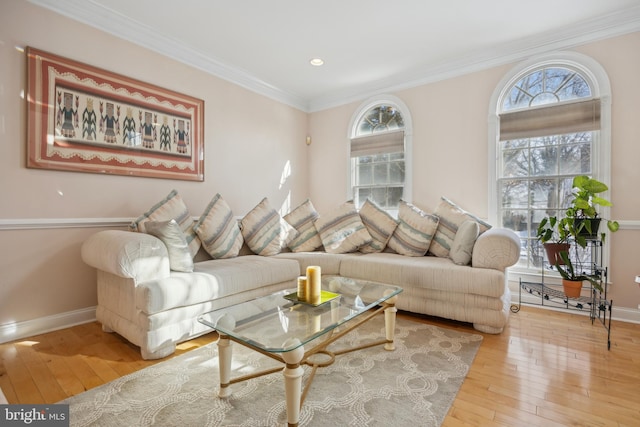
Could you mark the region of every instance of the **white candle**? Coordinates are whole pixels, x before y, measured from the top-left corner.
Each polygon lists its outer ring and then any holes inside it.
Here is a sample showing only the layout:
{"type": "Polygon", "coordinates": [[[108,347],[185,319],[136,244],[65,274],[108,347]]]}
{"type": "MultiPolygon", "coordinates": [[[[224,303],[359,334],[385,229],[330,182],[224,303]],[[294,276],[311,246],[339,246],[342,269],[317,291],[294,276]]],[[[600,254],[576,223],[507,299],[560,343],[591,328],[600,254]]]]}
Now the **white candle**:
{"type": "Polygon", "coordinates": [[[297,296],[299,301],[305,302],[307,298],[307,277],[305,276],[300,276],[297,280],[297,296]]]}
{"type": "Polygon", "coordinates": [[[306,270],[307,276],[307,290],[306,294],[307,302],[314,304],[319,304],[321,299],[321,266],[308,266],[306,270]]]}

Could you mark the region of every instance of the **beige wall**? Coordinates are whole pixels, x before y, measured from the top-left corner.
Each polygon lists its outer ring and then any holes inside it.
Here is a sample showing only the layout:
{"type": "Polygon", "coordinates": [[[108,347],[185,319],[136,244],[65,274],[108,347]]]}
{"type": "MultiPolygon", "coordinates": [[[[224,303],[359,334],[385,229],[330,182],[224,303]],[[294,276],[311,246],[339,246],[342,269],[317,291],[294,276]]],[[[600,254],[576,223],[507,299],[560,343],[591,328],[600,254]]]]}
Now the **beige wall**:
{"type": "Polygon", "coordinates": [[[225,81],[23,1],[11,0],[0,4],[0,182],[2,198],[0,205],[0,327],[76,310],[82,310],[96,305],[95,273],[80,261],[80,245],[96,228],[55,228],[56,221],[65,220],[76,226],[96,217],[114,220],[135,218],[174,189],[178,189],[193,216],[199,216],[217,191],[227,200],[236,215],[243,215],[266,195],[276,208],[303,201],[308,193],[307,152],[307,114],[244,89],[225,81]],[[26,107],[21,95],[26,88],[26,61],[24,53],[17,49],[31,46],[163,87],[200,98],[205,101],[205,181],[201,183],[185,181],[26,169],[26,107]],[[25,225],[36,229],[23,230],[25,225]],[[54,226],[39,224],[53,222],[54,226]]]}
{"type": "MultiPolygon", "coordinates": [[[[411,112],[413,127],[413,202],[424,209],[433,210],[442,196],[448,197],[468,210],[486,218],[489,216],[488,195],[488,119],[490,98],[500,81],[516,63],[469,74],[391,94],[401,99],[411,112]]],[[[640,288],[633,281],[640,271],[640,198],[636,188],[640,182],[640,109],[637,101],[640,97],[640,85],[637,78],[640,73],[640,32],[628,35],[582,46],[575,50],[590,56],[601,64],[608,73],[612,88],[612,188],[610,196],[613,202],[612,217],[621,220],[623,229],[611,236],[610,280],[613,284],[610,296],[614,301],[614,307],[627,309],[617,312],[623,316],[640,320],[640,288]]],[[[347,157],[348,129],[351,117],[361,104],[353,103],[349,105],[311,114],[309,133],[314,141],[310,151],[314,159],[310,164],[310,198],[321,213],[347,198],[347,189],[337,193],[333,189],[344,189],[348,171],[347,157]]]]}
{"type": "MultiPolygon", "coordinates": [[[[82,225],[95,219],[106,219],[107,224],[123,225],[166,195],[173,187],[179,191],[194,216],[199,215],[214,194],[220,192],[238,216],[248,212],[264,195],[283,210],[309,196],[322,214],[347,199],[347,127],[360,102],[309,114],[268,99],[210,75],[22,1],[11,0],[0,4],[0,183],[3,201],[0,205],[0,336],[14,325],[81,311],[89,312],[96,303],[95,272],[80,261],[80,244],[90,235],[103,227],[82,225]],[[24,92],[26,77],[24,53],[15,48],[28,45],[203,99],[205,103],[205,179],[204,183],[26,169],[26,129],[24,92]],[[304,142],[308,132],[313,138],[309,148],[304,142]],[[69,222],[61,229],[56,223],[69,222]]],[[[487,121],[489,100],[495,87],[512,66],[502,66],[392,94],[408,105],[413,119],[414,175],[412,200],[427,211],[434,208],[442,194],[484,217],[488,216],[488,196],[487,121]]],[[[640,71],[640,34],[636,33],[576,48],[600,62],[609,74],[613,89],[612,153],[614,217],[623,220],[623,229],[611,238],[611,276],[614,305],[637,313],[640,291],[633,279],[640,271],[640,202],[635,187],[640,181],[640,112],[636,105],[640,95],[637,77],[640,71]]]]}

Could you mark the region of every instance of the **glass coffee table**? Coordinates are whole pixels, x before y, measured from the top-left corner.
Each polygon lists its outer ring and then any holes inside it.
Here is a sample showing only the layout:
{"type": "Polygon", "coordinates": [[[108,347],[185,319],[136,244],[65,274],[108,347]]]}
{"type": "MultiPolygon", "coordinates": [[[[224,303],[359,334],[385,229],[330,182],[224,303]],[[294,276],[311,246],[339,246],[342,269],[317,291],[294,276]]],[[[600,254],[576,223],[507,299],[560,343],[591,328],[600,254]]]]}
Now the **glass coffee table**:
{"type": "Polygon", "coordinates": [[[398,294],[402,292],[402,288],[368,281],[335,276],[322,276],[323,299],[318,306],[299,302],[294,289],[277,293],[200,315],[198,321],[216,330],[219,335],[218,345],[220,378],[219,397],[230,397],[232,384],[280,371],[284,374],[287,420],[288,426],[298,426],[300,409],[317,369],[331,365],[337,355],[384,344],[384,350],[394,350],[394,338],[396,311],[395,304],[398,294]],[[252,349],[283,363],[285,366],[231,379],[232,341],[252,349]],[[385,336],[379,340],[365,345],[334,352],[328,349],[329,345],[382,312],[385,316],[385,336]],[[303,364],[310,365],[312,369],[304,389],[302,389],[303,364]]]}

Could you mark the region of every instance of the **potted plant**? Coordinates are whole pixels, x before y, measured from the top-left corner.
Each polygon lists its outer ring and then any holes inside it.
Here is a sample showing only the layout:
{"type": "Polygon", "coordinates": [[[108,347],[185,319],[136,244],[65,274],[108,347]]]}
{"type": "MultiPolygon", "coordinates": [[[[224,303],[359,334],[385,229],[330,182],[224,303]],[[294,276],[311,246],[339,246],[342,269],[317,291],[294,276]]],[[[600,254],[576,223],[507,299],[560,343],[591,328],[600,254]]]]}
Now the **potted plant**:
{"type": "Polygon", "coordinates": [[[578,271],[574,267],[567,251],[561,251],[559,255],[564,264],[556,263],[555,266],[562,278],[564,292],[567,297],[579,297],[581,292],[582,284],[585,281],[589,281],[594,288],[600,292],[604,291],[597,275],[591,275],[578,271]]]}
{"type": "MultiPolygon", "coordinates": [[[[570,205],[565,212],[566,218],[570,218],[568,226],[568,230],[578,244],[584,248],[586,245],[586,240],[596,238],[601,220],[596,209],[597,206],[603,206],[607,207],[612,206],[611,202],[598,195],[608,190],[608,186],[597,180],[584,175],[574,177],[573,182],[573,198],[570,205]]],[[[617,221],[607,220],[607,227],[611,232],[615,232],[619,229],[619,225],[617,221]]],[[[600,235],[601,240],[604,241],[606,235],[603,231],[600,235]]]]}
{"type": "Polygon", "coordinates": [[[559,220],[554,216],[550,216],[542,219],[537,229],[537,238],[542,244],[547,255],[547,258],[551,265],[555,265],[563,262],[559,255],[561,251],[568,251],[570,247],[569,238],[571,237],[568,221],[565,217],[559,220]]]}

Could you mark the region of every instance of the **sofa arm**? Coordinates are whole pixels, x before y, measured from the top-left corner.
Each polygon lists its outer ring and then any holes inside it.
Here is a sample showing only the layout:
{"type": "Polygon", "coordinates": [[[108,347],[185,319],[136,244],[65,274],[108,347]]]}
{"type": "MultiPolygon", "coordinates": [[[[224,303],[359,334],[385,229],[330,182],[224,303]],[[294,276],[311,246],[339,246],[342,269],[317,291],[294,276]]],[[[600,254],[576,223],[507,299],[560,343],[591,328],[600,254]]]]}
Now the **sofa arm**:
{"type": "Polygon", "coordinates": [[[119,230],[104,230],[93,235],[83,243],[81,250],[82,259],[87,264],[98,269],[124,278],[132,278],[137,283],[155,279],[161,279],[170,276],[170,266],[167,248],[162,241],[155,237],[145,233],[131,232],[119,230]]]}
{"type": "Polygon", "coordinates": [[[517,234],[511,230],[502,228],[491,228],[479,236],[474,246],[472,254],[472,267],[487,268],[503,271],[517,262],[520,256],[521,247],[520,240],[517,234]]]}

